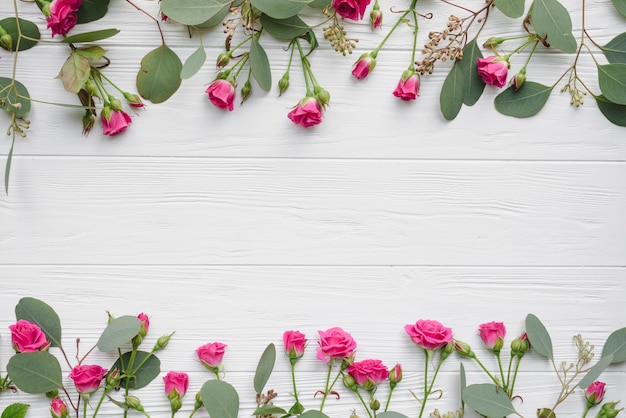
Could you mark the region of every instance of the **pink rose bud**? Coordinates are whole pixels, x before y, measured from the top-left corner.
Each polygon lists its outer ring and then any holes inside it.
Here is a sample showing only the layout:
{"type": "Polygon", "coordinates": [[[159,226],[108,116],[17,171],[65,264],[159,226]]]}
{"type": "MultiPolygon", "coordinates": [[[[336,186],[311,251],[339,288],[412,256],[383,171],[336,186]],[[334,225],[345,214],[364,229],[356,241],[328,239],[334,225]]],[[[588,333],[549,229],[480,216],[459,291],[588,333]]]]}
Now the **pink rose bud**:
{"type": "Polygon", "coordinates": [[[288,113],[288,118],[293,122],[304,127],[309,127],[317,125],[322,122],[322,109],[317,99],[313,97],[306,97],[300,101],[293,110],[288,113]]]}
{"type": "Polygon", "coordinates": [[[234,101],[236,94],[235,88],[233,84],[227,80],[219,79],[211,83],[207,89],[206,92],[211,103],[220,108],[230,111],[234,110],[234,101]]]}
{"type": "Polygon", "coordinates": [[[174,413],[182,407],[182,398],[188,390],[189,382],[189,377],[187,373],[170,371],[163,378],[165,386],[165,392],[170,402],[172,413],[174,413]]]}
{"type": "Polygon", "coordinates": [[[299,331],[285,331],[283,334],[283,338],[284,348],[286,355],[291,359],[298,359],[303,356],[304,351],[308,340],[306,339],[304,334],[299,331]]]}
{"type": "Polygon", "coordinates": [[[109,107],[105,106],[101,112],[101,119],[103,127],[103,131],[104,135],[114,136],[126,130],[126,128],[132,123],[132,118],[125,112],[121,110],[113,110],[109,107]]]}
{"type": "Polygon", "coordinates": [[[457,352],[460,356],[465,357],[473,358],[475,355],[473,351],[471,349],[470,345],[462,341],[458,340],[454,340],[454,345],[457,352]]]}
{"type": "Polygon", "coordinates": [[[149,329],[150,323],[149,318],[145,313],[141,313],[137,315],[137,317],[142,323],[141,328],[139,334],[142,338],[146,336],[149,329]]]}
{"type": "Polygon", "coordinates": [[[490,56],[486,58],[477,58],[478,73],[484,83],[496,86],[502,88],[506,83],[509,65],[505,58],[497,56],[490,56]]]}
{"type": "Polygon", "coordinates": [[[278,83],[279,91],[279,95],[281,95],[286,92],[289,87],[290,84],[289,79],[289,73],[285,72],[281,78],[278,83]]]}
{"type": "Polygon", "coordinates": [[[452,329],[444,326],[436,320],[419,320],[414,324],[405,325],[404,329],[411,338],[415,344],[426,350],[435,350],[444,346],[452,342],[452,329]]]}
{"type": "Polygon", "coordinates": [[[225,351],[226,345],[220,342],[216,342],[212,343],[208,343],[201,346],[195,350],[202,364],[210,370],[215,371],[219,366],[222,362],[225,351]]]}
{"type": "Polygon", "coordinates": [[[73,381],[78,392],[82,394],[90,394],[96,391],[99,387],[102,380],[107,373],[107,370],[98,365],[83,365],[76,365],[70,372],[69,376],[73,381]]]}
{"type": "Polygon", "coordinates": [[[48,341],[46,336],[39,326],[26,320],[20,319],[15,324],[8,326],[11,333],[11,339],[14,350],[21,353],[28,352],[34,352],[46,350],[50,346],[50,342],[48,341]]]}
{"type": "Polygon", "coordinates": [[[513,78],[513,83],[512,81],[515,90],[519,90],[522,86],[526,80],[526,71],[524,67],[521,71],[516,74],[513,78]]]}
{"type": "Polygon", "coordinates": [[[67,406],[61,398],[55,397],[51,402],[50,410],[52,418],[66,418],[69,413],[67,406]]]}
{"type": "Polygon", "coordinates": [[[366,9],[370,2],[370,0],[333,0],[332,3],[333,7],[336,11],[342,18],[354,20],[359,20],[363,18],[366,9]]]}
{"type": "Polygon", "coordinates": [[[393,389],[402,379],[402,368],[400,364],[396,364],[391,370],[389,373],[389,379],[390,385],[393,389]]]}
{"type": "Polygon", "coordinates": [[[381,27],[382,23],[383,14],[382,13],[379,6],[378,1],[376,1],[372,10],[370,13],[370,19],[372,27],[372,30],[377,29],[375,28],[381,27]]]}
{"type": "Polygon", "coordinates": [[[226,66],[227,66],[230,61],[231,56],[230,52],[224,52],[219,54],[217,58],[216,63],[217,68],[222,68],[226,66]]]}
{"type": "Polygon", "coordinates": [[[352,74],[355,77],[360,80],[368,76],[372,72],[376,65],[376,61],[373,55],[369,53],[363,53],[360,57],[353,65],[352,74]]]}
{"type": "Polygon", "coordinates": [[[419,75],[412,70],[405,70],[394,91],[393,90],[393,95],[401,99],[406,101],[415,100],[419,95],[419,90],[420,80],[419,75]]]}
{"type": "Polygon", "coordinates": [[[493,351],[498,352],[502,349],[503,345],[503,340],[506,334],[506,329],[505,325],[501,322],[495,322],[491,322],[485,323],[479,325],[479,333],[484,345],[488,349],[493,351]]]}
{"type": "Polygon", "coordinates": [[[355,381],[358,385],[369,391],[374,390],[378,384],[382,382],[388,378],[389,372],[386,366],[384,366],[381,360],[370,359],[351,363],[347,368],[346,371],[355,381]]]}
{"type": "Polygon", "coordinates": [[[595,381],[587,387],[585,392],[585,396],[590,406],[592,405],[596,405],[602,402],[605,393],[605,389],[606,383],[599,381],[595,381]]]}
{"type": "Polygon", "coordinates": [[[320,338],[318,343],[319,347],[317,350],[317,358],[322,361],[327,363],[334,359],[341,359],[350,358],[356,349],[357,345],[351,335],[339,327],[334,327],[324,331],[318,331],[320,338]]]}
{"type": "Polygon", "coordinates": [[[123,93],[124,97],[129,105],[132,107],[137,108],[143,108],[145,105],[137,94],[133,94],[126,92],[123,93]]]}

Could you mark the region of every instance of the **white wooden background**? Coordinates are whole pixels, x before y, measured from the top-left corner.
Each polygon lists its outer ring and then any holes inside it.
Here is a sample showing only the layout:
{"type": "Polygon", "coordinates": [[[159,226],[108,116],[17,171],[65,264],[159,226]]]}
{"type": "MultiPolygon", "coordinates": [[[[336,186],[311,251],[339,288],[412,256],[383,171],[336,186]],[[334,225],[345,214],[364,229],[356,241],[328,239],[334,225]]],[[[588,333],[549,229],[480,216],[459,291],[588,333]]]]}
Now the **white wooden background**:
{"type": "MultiPolygon", "coordinates": [[[[416,417],[419,406],[407,390],[420,388],[422,357],[402,328],[420,318],[436,319],[453,328],[456,338],[469,342],[492,369],[495,365],[481,348],[476,325],[493,320],[506,322],[510,340],[523,331],[523,319],[529,311],[539,316],[552,333],[557,360],[576,360],[572,336],[581,332],[598,350],[612,330],[626,326],[624,303],[626,296],[626,132],[604,120],[590,96],[582,108],[569,107],[569,96],[555,91],[539,116],[522,121],[497,114],[491,101],[498,91],[490,86],[477,106],[463,108],[455,122],[445,122],[438,111],[439,90],[446,70],[422,79],[421,97],[414,103],[404,103],[390,94],[410,59],[408,30],[390,40],[370,78],[358,82],[349,73],[355,57],[332,55],[324,41],[312,59],[316,77],[333,95],[322,125],[307,131],[291,123],[285,115],[305,94],[297,68],[291,75],[292,88],[279,99],[275,89],[266,95],[257,90],[245,104],[229,114],[211,106],[203,92],[215,73],[213,64],[222,44],[219,28],[204,36],[210,61],[165,104],[147,106],[124,134],[114,138],[102,137],[98,124],[88,139],[80,135],[81,112],[35,103],[29,118],[33,127],[16,143],[9,195],[0,197],[0,370],[11,354],[8,326],[14,322],[13,308],[22,296],[39,297],[53,306],[61,316],[66,347],[80,336],[82,352],[96,341],[106,322],[106,309],[117,315],[147,312],[152,322],[148,345],[161,334],[177,331],[170,345],[161,355],[163,370],[189,371],[193,383],[179,416],[189,416],[194,394],[210,376],[195,359],[194,349],[210,340],[227,343],[226,379],[240,391],[243,418],[255,408],[252,377],[258,358],[269,341],[280,345],[283,330],[300,329],[312,340],[304,360],[299,364],[301,400],[310,409],[319,405],[311,396],[324,385],[325,366],[314,357],[317,330],[340,325],[358,340],[358,358],[381,358],[389,367],[400,361],[406,373],[391,409],[416,417]]],[[[125,89],[132,91],[140,57],[160,44],[154,24],[121,0],[115,0],[108,17],[79,31],[118,27],[123,32],[103,43],[112,62],[106,73],[125,89]]],[[[19,78],[37,100],[76,103],[55,78],[67,54],[66,46],[44,45],[19,55],[19,78]]],[[[551,407],[559,384],[548,363],[534,355],[524,360],[518,388],[524,400],[515,404],[525,416],[533,416],[537,407],[551,407]]],[[[617,17],[608,0],[588,4],[587,27],[601,45],[626,29],[625,19],[617,17]]],[[[574,57],[541,51],[529,69],[528,78],[551,85],[574,57]]],[[[458,358],[446,364],[436,387],[444,388],[444,398],[429,402],[428,411],[458,409],[458,358]]],[[[168,417],[169,408],[160,379],[138,393],[152,417],[168,417]]],[[[608,383],[607,399],[626,401],[626,367],[611,367],[601,378],[608,383]]],[[[164,25],[167,42],[184,60],[197,46],[178,25],[164,25]]],[[[288,363],[280,354],[271,384],[280,394],[276,404],[290,406],[288,363]]],[[[0,407],[18,401],[33,404],[29,417],[47,417],[47,403],[41,397],[7,393],[0,396],[0,407]]],[[[374,48],[385,32],[371,33],[368,21],[348,26],[360,40],[358,53],[374,48]]],[[[340,388],[344,397],[324,410],[333,416],[347,418],[354,407],[362,418],[366,415],[353,396],[340,388]]],[[[516,35],[521,29],[496,12],[484,35],[516,35]]],[[[279,43],[264,41],[278,81],[288,59],[279,43]]],[[[435,22],[424,22],[420,40],[450,13],[441,4],[425,1],[422,11],[435,13],[435,22]]],[[[580,416],[584,403],[578,393],[557,410],[559,416],[580,416]]],[[[37,21],[46,37],[45,23],[33,4],[18,3],[23,16],[37,21]]],[[[579,73],[595,88],[595,70],[590,56],[584,56],[579,73]]],[[[578,36],[581,2],[566,0],[578,36]]],[[[465,362],[471,384],[487,381],[474,364],[465,362]]],[[[13,57],[1,50],[0,75],[9,75],[13,57]]],[[[95,353],[90,361],[107,366],[114,360],[107,354],[95,353]]],[[[404,3],[381,1],[387,29],[392,22],[389,5],[404,3]]],[[[0,2],[0,17],[12,15],[11,1],[0,2]]],[[[156,14],[156,1],[136,0],[145,9],[156,14]]],[[[119,409],[106,407],[101,416],[120,416],[119,409]]],[[[0,141],[0,150],[5,156],[10,145],[8,137],[0,141]]],[[[514,57],[512,74],[525,57],[514,57]]]]}

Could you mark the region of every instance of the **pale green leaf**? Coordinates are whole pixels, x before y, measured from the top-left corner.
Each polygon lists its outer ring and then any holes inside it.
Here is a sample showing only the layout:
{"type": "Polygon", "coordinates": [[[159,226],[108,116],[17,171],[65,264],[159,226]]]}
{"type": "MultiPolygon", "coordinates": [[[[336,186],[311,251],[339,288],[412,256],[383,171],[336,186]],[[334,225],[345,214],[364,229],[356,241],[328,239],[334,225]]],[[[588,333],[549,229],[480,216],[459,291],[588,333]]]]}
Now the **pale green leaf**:
{"type": "Polygon", "coordinates": [[[601,47],[602,50],[609,63],[626,63],[626,32],[619,34],[615,37],[605,45],[601,47]]]}
{"type": "Polygon", "coordinates": [[[495,0],[495,5],[502,13],[508,17],[513,18],[518,18],[522,16],[524,12],[525,2],[524,0],[495,0]]]}
{"type": "Polygon", "coordinates": [[[102,48],[98,46],[92,46],[84,48],[79,48],[75,50],[76,53],[90,60],[98,60],[104,57],[106,51],[102,48]]]}
{"type": "Polygon", "coordinates": [[[211,28],[216,26],[221,25],[225,18],[229,13],[231,8],[235,4],[227,4],[210,18],[206,21],[193,26],[203,29],[211,28]]]}
{"type": "Polygon", "coordinates": [[[263,353],[261,357],[257,366],[254,378],[254,388],[257,394],[263,393],[263,390],[273,370],[275,362],[276,356],[276,351],[274,343],[270,343],[266,348],[263,353]]]}
{"type": "Polygon", "coordinates": [[[460,62],[455,62],[451,70],[444,81],[440,94],[440,108],[443,115],[446,120],[453,120],[458,114],[463,104],[466,80],[463,76],[460,62]]]}
{"type": "Polygon", "coordinates": [[[276,19],[284,19],[298,14],[302,9],[306,5],[313,2],[313,0],[251,0],[251,4],[262,12],[276,19]]]}
{"type": "Polygon", "coordinates": [[[19,117],[23,117],[30,111],[31,105],[30,96],[28,91],[24,85],[19,81],[4,77],[0,77],[0,98],[3,102],[0,102],[0,108],[11,114],[14,113],[19,117]],[[7,88],[12,82],[15,86],[7,88]]]}
{"type": "Polygon", "coordinates": [[[578,385],[580,388],[585,389],[595,381],[596,381],[603,371],[612,363],[613,359],[613,354],[608,354],[607,356],[603,356],[587,373],[581,380],[578,385]]]}
{"type": "Polygon", "coordinates": [[[35,324],[40,327],[45,334],[52,347],[61,347],[61,324],[58,316],[54,309],[41,300],[29,297],[23,297],[18,303],[15,308],[16,320],[26,320],[35,324]]]}
{"type": "Polygon", "coordinates": [[[128,342],[140,332],[142,322],[137,317],[133,316],[122,316],[112,320],[102,333],[96,345],[100,351],[105,352],[115,350],[128,342]]]}
{"type": "Polygon", "coordinates": [[[1,418],[24,418],[30,405],[21,403],[14,403],[7,406],[2,413],[1,418]]]}
{"type": "Polygon", "coordinates": [[[180,76],[183,80],[191,77],[197,73],[201,69],[204,64],[206,60],[206,53],[203,47],[199,46],[197,50],[192,53],[187,59],[183,65],[180,76]]]}
{"type": "MultiPolygon", "coordinates": [[[[620,363],[626,361],[626,328],[621,328],[610,334],[605,343],[602,352],[602,357],[613,355],[611,364],[620,363]]],[[[621,121],[626,121],[626,107],[622,105],[621,121]]],[[[625,124],[620,126],[626,126],[625,124]]]]}
{"type": "MultiPolygon", "coordinates": [[[[118,359],[111,368],[111,370],[116,369],[122,371],[122,374],[131,374],[134,376],[129,379],[129,389],[141,389],[151,383],[160,373],[160,360],[153,354],[142,351],[137,351],[132,367],[133,373],[127,372],[122,368],[123,364],[127,370],[132,354],[131,350],[122,355],[122,362],[118,357],[118,359]],[[136,368],[140,365],[142,366],[138,369],[136,368]]],[[[120,387],[126,387],[126,378],[123,378],[120,383],[120,387]]]]}
{"type": "Polygon", "coordinates": [[[62,81],[65,89],[70,92],[75,93],[79,92],[89,78],[91,70],[89,59],[73,51],[72,51],[62,67],[62,68],[58,76],[62,81]]]}
{"type": "Polygon", "coordinates": [[[291,40],[303,35],[312,28],[296,15],[285,19],[275,19],[265,14],[262,14],[260,20],[264,30],[274,37],[281,40],[291,40]]]}
{"type": "Polygon", "coordinates": [[[265,405],[256,409],[251,415],[258,416],[265,416],[269,415],[278,414],[284,415],[288,413],[282,408],[272,405],[265,405]]]}
{"type": "Polygon", "coordinates": [[[8,194],[9,183],[11,166],[14,147],[15,142],[13,138],[9,152],[7,156],[7,160],[5,166],[4,187],[5,185],[5,194],[9,195],[8,194]]]}
{"type": "Polygon", "coordinates": [[[109,38],[117,34],[121,31],[117,29],[104,29],[90,32],[82,33],[68,36],[61,41],[64,43],[70,44],[78,43],[93,42],[109,38]]]}
{"type": "MultiPolygon", "coordinates": [[[[377,418],[408,418],[407,416],[401,413],[396,412],[392,411],[387,411],[385,412],[384,412],[377,414],[377,418]]],[[[310,417],[313,418],[315,417],[310,417]]]]}
{"type": "MultiPolygon", "coordinates": [[[[319,411],[315,410],[308,410],[300,415],[299,418],[329,418],[327,415],[319,411]]],[[[386,418],[401,418],[403,417],[395,416],[397,417],[390,416],[386,416],[386,418]]],[[[384,414],[378,414],[380,415],[378,416],[382,415],[384,414]]],[[[387,412],[387,414],[389,413],[391,412],[387,412]]]]}
{"type": "Polygon", "coordinates": [[[532,314],[528,314],[525,320],[526,333],[530,342],[532,349],[542,356],[552,360],[553,357],[553,348],[551,338],[547,330],[538,317],[532,314]]]}
{"type": "Polygon", "coordinates": [[[110,0],[83,0],[79,9],[77,13],[77,23],[79,24],[88,23],[99,19],[105,16],[108,10],[108,7],[110,0]]]}
{"type": "Polygon", "coordinates": [[[212,18],[219,13],[223,12],[224,8],[230,6],[233,0],[161,0],[160,5],[162,13],[179,23],[187,25],[197,25],[202,24],[212,18]]]}
{"type": "Polygon", "coordinates": [[[473,106],[480,98],[485,88],[485,84],[479,76],[477,66],[477,58],[483,58],[482,52],[477,44],[476,38],[468,42],[463,51],[463,59],[458,62],[462,75],[465,80],[465,90],[463,99],[463,103],[468,106],[473,106]]]}
{"type": "Polygon", "coordinates": [[[532,19],[533,24],[537,32],[540,36],[545,37],[549,45],[562,51],[568,53],[572,53],[576,51],[577,47],[577,43],[572,34],[572,24],[570,15],[567,9],[557,0],[535,0],[533,4],[532,19]]]}
{"type": "Polygon", "coordinates": [[[252,73],[260,87],[265,91],[269,91],[272,85],[270,64],[266,52],[258,41],[253,36],[250,48],[250,66],[252,73]]]}
{"type": "MultiPolygon", "coordinates": [[[[14,17],[9,17],[4,19],[0,20],[0,26],[12,37],[12,45],[11,50],[14,51],[18,49],[18,39],[19,41],[19,51],[30,49],[36,45],[41,36],[37,25],[30,21],[22,19],[17,19],[14,17]],[[21,30],[22,35],[27,37],[30,39],[24,38],[20,39],[19,34],[21,30]],[[18,29],[18,22],[19,24],[19,32],[18,29]]],[[[4,44],[0,43],[0,47],[7,49],[7,48],[4,44]]]]}
{"type": "Polygon", "coordinates": [[[621,105],[626,105],[626,64],[621,63],[617,64],[598,65],[598,74],[599,86],[601,91],[608,101],[621,105]]]}
{"type": "Polygon", "coordinates": [[[211,418],[237,418],[239,409],[239,396],[234,387],[228,383],[220,380],[210,380],[205,382],[200,391],[201,398],[211,418]]]}
{"type": "Polygon", "coordinates": [[[44,393],[63,388],[61,367],[56,357],[46,351],[42,352],[37,352],[19,353],[13,356],[7,364],[7,372],[16,387],[24,392],[33,394],[44,393]]]}
{"type": "Polygon", "coordinates": [[[494,103],[497,110],[501,113],[507,115],[521,118],[533,116],[541,110],[547,101],[549,97],[553,87],[546,86],[538,83],[526,81],[521,88],[516,91],[513,86],[506,89],[495,98],[494,103]]]}
{"type": "Polygon", "coordinates": [[[509,398],[504,390],[498,388],[492,384],[475,384],[466,387],[462,396],[464,402],[472,409],[478,413],[488,418],[500,418],[505,417],[511,414],[517,414],[509,398]]]}
{"type": "Polygon", "coordinates": [[[623,16],[626,17],[626,0],[612,0],[612,2],[617,11],[623,16]]]}
{"type": "Polygon", "coordinates": [[[162,103],[171,97],[179,88],[182,80],[180,76],[183,65],[176,53],[165,45],[161,46],[149,52],[141,61],[141,67],[138,73],[136,83],[139,94],[146,99],[156,103],[162,103]]]}

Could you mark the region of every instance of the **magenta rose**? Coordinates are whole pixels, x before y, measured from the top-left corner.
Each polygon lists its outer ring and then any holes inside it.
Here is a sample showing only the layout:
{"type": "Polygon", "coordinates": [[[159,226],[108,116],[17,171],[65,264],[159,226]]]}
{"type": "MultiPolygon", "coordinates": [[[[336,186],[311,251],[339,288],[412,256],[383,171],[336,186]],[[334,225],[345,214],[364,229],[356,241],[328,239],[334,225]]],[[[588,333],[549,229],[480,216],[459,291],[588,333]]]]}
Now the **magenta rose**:
{"type": "Polygon", "coordinates": [[[333,0],[332,4],[337,13],[342,17],[348,19],[355,20],[359,20],[363,18],[366,8],[369,4],[371,0],[333,0]]]}
{"type": "Polygon", "coordinates": [[[480,336],[486,348],[491,350],[498,351],[502,348],[504,338],[506,334],[506,330],[505,325],[501,322],[495,322],[491,322],[485,323],[479,325],[479,330],[480,336]]]}
{"type": "Polygon", "coordinates": [[[447,344],[452,341],[452,329],[444,326],[436,320],[419,320],[414,324],[405,325],[404,329],[411,338],[415,344],[427,350],[435,350],[447,344]]]}
{"type": "Polygon", "coordinates": [[[53,418],[66,418],[69,413],[68,407],[61,398],[56,397],[51,401],[50,410],[51,414],[53,418]]]}
{"type": "Polygon", "coordinates": [[[165,393],[170,397],[174,390],[175,390],[179,398],[184,396],[188,389],[189,383],[189,377],[187,373],[170,371],[163,378],[165,386],[165,393]]]}
{"type": "Polygon", "coordinates": [[[82,0],[54,0],[50,5],[50,14],[47,18],[47,28],[51,29],[53,38],[57,34],[66,34],[77,24],[77,17],[76,13],[82,2],[82,0]]]}
{"type": "Polygon", "coordinates": [[[296,359],[301,358],[303,354],[308,340],[305,337],[305,335],[298,331],[285,331],[283,335],[284,350],[288,357],[292,359],[296,359]]]}
{"type": "Polygon", "coordinates": [[[104,135],[114,136],[124,131],[129,126],[132,121],[131,117],[123,111],[119,110],[111,110],[107,112],[103,110],[101,114],[101,118],[103,127],[103,131],[104,135]]]}
{"type": "Polygon", "coordinates": [[[225,352],[226,345],[220,342],[215,342],[213,343],[208,343],[201,346],[195,350],[202,364],[209,369],[213,369],[219,366],[222,362],[223,357],[225,352]]]}
{"type": "Polygon", "coordinates": [[[206,92],[211,103],[220,108],[230,111],[234,110],[234,101],[236,94],[235,89],[232,83],[226,80],[219,79],[210,84],[206,91],[206,92]]]}
{"type": "Polygon", "coordinates": [[[347,373],[352,377],[359,386],[364,387],[371,391],[374,387],[388,378],[389,372],[386,366],[384,366],[381,360],[368,359],[363,361],[354,362],[346,368],[347,373]]]}
{"type": "Polygon", "coordinates": [[[419,95],[420,77],[414,73],[406,78],[406,74],[403,74],[396,87],[393,93],[394,96],[406,101],[415,100],[419,95]]]}
{"type": "Polygon", "coordinates": [[[350,334],[339,327],[334,327],[324,331],[318,331],[320,338],[318,343],[319,347],[317,350],[317,358],[327,363],[333,359],[341,359],[351,357],[356,349],[356,343],[350,334]]]}
{"type": "Polygon", "coordinates": [[[15,324],[8,326],[11,333],[12,347],[18,352],[34,352],[44,350],[48,348],[50,344],[41,328],[35,324],[26,320],[20,319],[15,324]]]}
{"type": "Polygon", "coordinates": [[[353,66],[352,75],[358,79],[362,79],[368,76],[374,68],[376,64],[375,58],[369,53],[365,53],[358,59],[353,66]]]}
{"type": "Polygon", "coordinates": [[[600,381],[596,381],[589,385],[585,391],[585,396],[587,400],[590,405],[595,405],[601,403],[604,397],[606,384],[600,381]]]}
{"type": "Polygon", "coordinates": [[[306,97],[300,101],[294,109],[288,113],[288,118],[293,122],[304,127],[309,127],[317,125],[322,122],[322,109],[317,99],[313,97],[306,97]]]}
{"type": "Polygon", "coordinates": [[[77,365],[70,372],[69,376],[74,382],[74,384],[78,392],[82,394],[89,394],[95,392],[99,387],[103,378],[107,374],[107,370],[98,365],[77,365]]]}
{"type": "Polygon", "coordinates": [[[478,73],[484,83],[499,87],[503,87],[506,83],[509,64],[504,58],[494,56],[490,56],[485,58],[477,58],[478,73]]]}
{"type": "Polygon", "coordinates": [[[390,384],[394,386],[402,380],[402,368],[400,364],[396,364],[394,368],[389,372],[389,378],[390,384]]]}

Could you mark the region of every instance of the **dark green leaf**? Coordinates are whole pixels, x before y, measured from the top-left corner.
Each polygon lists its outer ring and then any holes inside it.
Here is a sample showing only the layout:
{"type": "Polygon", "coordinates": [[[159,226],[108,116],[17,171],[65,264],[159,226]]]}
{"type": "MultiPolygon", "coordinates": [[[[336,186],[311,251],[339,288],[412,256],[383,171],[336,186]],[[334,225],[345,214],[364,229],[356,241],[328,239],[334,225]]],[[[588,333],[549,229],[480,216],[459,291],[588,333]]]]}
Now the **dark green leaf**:
{"type": "Polygon", "coordinates": [[[115,350],[128,342],[138,334],[141,328],[141,322],[136,316],[122,316],[114,319],[109,323],[101,335],[96,345],[100,351],[105,352],[115,350]]]}
{"type": "Polygon", "coordinates": [[[607,367],[611,364],[613,360],[613,354],[608,354],[607,356],[603,356],[587,373],[581,380],[578,385],[580,388],[585,389],[595,381],[607,367]]]}
{"type": "Polygon", "coordinates": [[[26,404],[19,403],[15,403],[6,407],[2,413],[1,418],[24,418],[30,405],[26,404]]]}
{"type": "Polygon", "coordinates": [[[572,34],[572,27],[571,18],[566,8],[556,0],[535,0],[533,4],[532,19],[533,24],[538,34],[543,37],[547,37],[547,41],[551,46],[567,53],[572,53],[576,51],[577,47],[577,43],[572,34]]]}
{"type": "Polygon", "coordinates": [[[258,41],[253,36],[250,48],[250,65],[252,73],[260,87],[265,91],[269,91],[272,85],[270,64],[266,52],[258,41]]]}
{"type": "Polygon", "coordinates": [[[16,387],[24,392],[34,394],[43,393],[59,389],[63,387],[61,367],[57,359],[47,351],[37,352],[19,353],[13,356],[9,361],[7,365],[7,371],[16,387]]]}
{"type": "Polygon", "coordinates": [[[176,54],[167,45],[162,45],[147,54],[141,61],[141,67],[138,73],[136,82],[138,91],[142,97],[155,103],[162,103],[171,97],[178,89],[182,81],[180,76],[182,68],[182,63],[176,54]]]}
{"type": "Polygon", "coordinates": [[[617,11],[623,16],[626,17],[626,0],[612,0],[612,2],[617,11]]]}
{"type": "Polygon", "coordinates": [[[511,414],[517,414],[512,404],[505,391],[497,388],[494,384],[475,384],[466,387],[462,397],[464,402],[472,409],[478,413],[488,418],[501,418],[511,414]]]}
{"type": "Polygon", "coordinates": [[[31,105],[29,93],[23,84],[16,80],[14,82],[11,78],[0,77],[0,97],[3,101],[0,105],[0,109],[2,109],[9,113],[14,113],[19,117],[24,117],[30,110],[31,105]],[[14,83],[14,87],[9,87],[12,82],[14,83]]]}
{"type": "Polygon", "coordinates": [[[466,382],[466,376],[465,369],[463,363],[460,363],[460,378],[461,392],[461,396],[467,385],[466,382]]]}
{"type": "Polygon", "coordinates": [[[505,90],[496,97],[494,101],[495,106],[498,111],[503,114],[520,118],[533,116],[541,110],[547,101],[549,97],[553,87],[546,86],[538,83],[526,81],[520,89],[516,91],[513,86],[505,90]]]}
{"type": "MultiPolygon", "coordinates": [[[[18,50],[21,51],[29,49],[33,47],[37,44],[37,41],[41,36],[38,28],[36,24],[30,21],[19,18],[17,21],[15,17],[10,17],[0,20],[0,26],[12,37],[12,46],[11,50],[14,51],[18,50]],[[25,36],[34,40],[23,38],[20,40],[18,29],[18,22],[22,34],[25,36]],[[17,44],[19,39],[19,49],[17,44]]],[[[0,43],[0,47],[7,49],[4,44],[0,43]]]]}
{"type": "Polygon", "coordinates": [[[261,357],[257,366],[256,371],[254,378],[254,388],[257,394],[263,393],[263,390],[269,379],[274,367],[276,356],[276,351],[274,343],[270,343],[266,348],[263,353],[261,357]]]}
{"type": "Polygon", "coordinates": [[[525,321],[526,332],[531,345],[532,349],[542,356],[552,360],[553,357],[553,349],[550,336],[547,330],[538,317],[532,314],[528,314],[525,321]]]}
{"type": "Polygon", "coordinates": [[[444,82],[440,94],[440,108],[443,115],[446,120],[453,120],[458,114],[463,104],[463,100],[465,89],[465,82],[459,62],[456,61],[444,82]]]}
{"type": "Polygon", "coordinates": [[[606,99],[614,103],[622,105],[626,105],[626,64],[619,63],[619,64],[598,65],[598,71],[599,87],[606,99]]]}
{"type": "Polygon", "coordinates": [[[68,44],[78,43],[93,42],[109,38],[118,34],[121,30],[111,28],[113,29],[107,29],[89,32],[72,35],[67,37],[61,41],[68,44]]]}
{"type": "Polygon", "coordinates": [[[301,11],[303,7],[312,2],[314,0],[251,0],[251,4],[262,12],[276,19],[285,19],[296,15],[301,11]]]}
{"type": "Polygon", "coordinates": [[[272,405],[265,405],[256,409],[251,415],[259,416],[263,416],[275,414],[287,414],[287,411],[286,411],[282,408],[272,405]]]}
{"type": "Polygon", "coordinates": [[[210,380],[205,382],[200,391],[201,398],[211,418],[237,418],[239,409],[239,396],[233,386],[226,382],[219,380],[210,380]]]}
{"type": "Polygon", "coordinates": [[[61,347],[61,325],[60,320],[56,312],[47,304],[37,299],[29,297],[25,297],[19,301],[15,308],[16,320],[22,319],[34,323],[40,327],[50,342],[52,347],[61,347]]]}
{"type": "Polygon", "coordinates": [[[300,415],[305,411],[305,407],[299,402],[295,402],[289,410],[288,413],[288,415],[300,415]]]}
{"type": "Polygon", "coordinates": [[[401,413],[396,412],[392,411],[389,411],[385,412],[378,414],[377,415],[378,418],[408,418],[407,416],[401,413]]]}
{"type": "Polygon", "coordinates": [[[83,0],[80,8],[77,13],[77,23],[79,24],[88,23],[99,19],[105,16],[108,10],[108,7],[110,0],[83,0]]]}
{"type": "Polygon", "coordinates": [[[205,29],[209,28],[214,27],[221,24],[230,11],[232,4],[227,4],[220,10],[210,18],[206,21],[195,26],[195,27],[205,29]]]}
{"type": "MultiPolygon", "coordinates": [[[[617,330],[610,334],[605,343],[602,352],[602,358],[611,355],[613,356],[611,364],[620,363],[626,361],[626,328],[622,328],[617,330]]],[[[626,118],[626,111],[622,110],[621,120],[624,121],[626,118]]],[[[622,108],[626,108],[623,105],[622,108]]]]}
{"type": "Polygon", "coordinates": [[[275,19],[267,15],[263,14],[260,19],[263,29],[276,38],[282,40],[291,40],[303,35],[312,28],[296,15],[285,19],[275,19]]]}
{"type": "Polygon", "coordinates": [[[201,69],[204,64],[206,60],[206,53],[203,47],[199,46],[197,50],[192,53],[187,59],[183,65],[180,75],[181,79],[186,79],[191,77],[197,73],[201,69]]]}
{"type": "Polygon", "coordinates": [[[223,12],[224,8],[230,6],[233,0],[162,0],[160,3],[161,11],[170,18],[182,24],[189,25],[199,25],[208,21],[216,15],[223,12]]]}
{"type": "Polygon", "coordinates": [[[484,58],[475,38],[469,42],[468,42],[463,51],[463,59],[457,63],[461,68],[462,74],[465,81],[465,90],[463,99],[463,103],[468,106],[473,106],[480,98],[485,88],[485,84],[479,76],[477,68],[477,58],[484,58]]]}
{"type": "Polygon", "coordinates": [[[495,0],[495,4],[498,9],[505,15],[511,18],[518,18],[522,16],[524,12],[525,3],[524,0],[495,0]]]}
{"type": "MultiPolygon", "coordinates": [[[[160,373],[160,361],[156,356],[144,351],[137,351],[135,359],[131,369],[135,370],[134,377],[130,378],[129,383],[129,389],[141,389],[151,383],[160,373]],[[136,367],[142,364],[140,368],[136,367]]],[[[125,373],[124,369],[128,367],[132,352],[128,351],[122,355],[122,362],[119,358],[110,369],[111,370],[117,369],[125,373]]],[[[126,387],[126,378],[123,378],[120,383],[120,387],[126,387]]]]}
{"type": "MultiPolygon", "coordinates": [[[[299,418],[329,418],[327,415],[319,411],[315,410],[309,410],[301,414],[299,418]]],[[[397,417],[388,416],[385,418],[402,418],[402,417],[395,416],[397,417]]],[[[384,414],[378,414],[380,415],[378,416],[382,415],[384,414]]],[[[389,413],[388,411],[387,414],[389,413]]]]}
{"type": "Polygon", "coordinates": [[[70,92],[75,93],[79,92],[89,78],[91,70],[91,67],[89,59],[73,50],[62,67],[58,76],[62,81],[65,89],[70,92]]]}
{"type": "Polygon", "coordinates": [[[605,56],[610,63],[626,63],[626,32],[618,35],[601,48],[605,56]]]}
{"type": "Polygon", "coordinates": [[[595,97],[598,107],[604,116],[611,122],[619,126],[626,126],[626,105],[622,105],[616,104],[608,100],[602,95],[595,97]]]}

